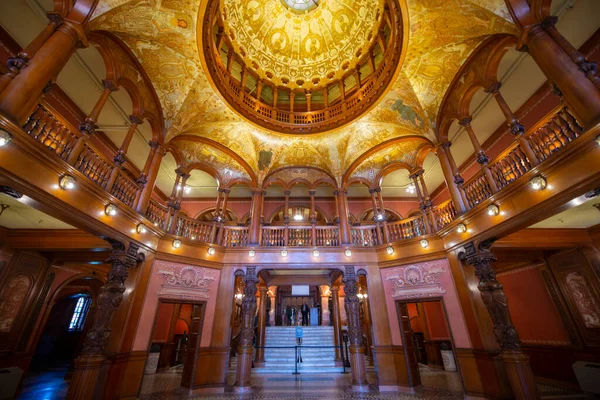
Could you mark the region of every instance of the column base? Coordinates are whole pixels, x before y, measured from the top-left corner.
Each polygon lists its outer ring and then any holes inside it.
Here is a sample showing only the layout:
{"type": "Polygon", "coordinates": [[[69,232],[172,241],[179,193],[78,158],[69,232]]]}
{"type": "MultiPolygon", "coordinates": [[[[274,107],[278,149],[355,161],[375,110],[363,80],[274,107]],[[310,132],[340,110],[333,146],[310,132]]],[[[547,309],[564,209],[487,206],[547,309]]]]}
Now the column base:
{"type": "Polygon", "coordinates": [[[368,382],[366,378],[366,369],[364,351],[364,346],[350,345],[349,351],[350,353],[349,359],[350,357],[352,380],[352,386],[368,386],[368,382]]]}
{"type": "Polygon", "coordinates": [[[379,385],[378,387],[380,392],[396,392],[413,394],[416,393],[421,386],[413,387],[404,386],[396,385],[379,385]]]}
{"type": "Polygon", "coordinates": [[[515,399],[520,400],[531,400],[540,399],[535,380],[529,361],[529,357],[520,350],[513,351],[503,351],[500,355],[500,357],[504,363],[508,377],[515,399]]]}
{"type": "Polygon", "coordinates": [[[100,369],[106,359],[100,355],[94,355],[92,356],[81,356],[75,360],[73,378],[69,387],[67,395],[67,399],[71,400],[84,399],[92,399],[94,393],[100,372],[100,369]]]}
{"type": "Polygon", "coordinates": [[[238,350],[237,356],[236,380],[234,385],[235,389],[251,388],[251,372],[253,353],[253,348],[250,346],[245,346],[238,350]]]}
{"type": "Polygon", "coordinates": [[[243,386],[239,387],[235,385],[233,389],[234,393],[251,393],[253,390],[254,389],[250,386],[243,386]]]}
{"type": "Polygon", "coordinates": [[[368,384],[358,385],[353,384],[352,387],[352,391],[357,392],[362,392],[362,393],[371,391],[368,384]]]}

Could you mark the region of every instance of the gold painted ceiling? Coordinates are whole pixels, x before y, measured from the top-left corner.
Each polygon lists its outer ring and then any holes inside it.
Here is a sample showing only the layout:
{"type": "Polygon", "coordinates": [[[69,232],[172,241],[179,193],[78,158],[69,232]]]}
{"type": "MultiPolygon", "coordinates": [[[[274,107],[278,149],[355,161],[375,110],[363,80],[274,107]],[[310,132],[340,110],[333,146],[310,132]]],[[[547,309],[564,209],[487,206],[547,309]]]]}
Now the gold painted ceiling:
{"type": "MultiPolygon", "coordinates": [[[[154,85],[163,109],[167,141],[184,134],[208,138],[228,147],[248,163],[260,182],[271,171],[284,166],[312,166],[321,168],[340,180],[350,165],[362,154],[382,142],[409,135],[420,135],[434,142],[435,116],[446,90],[462,64],[480,42],[492,34],[517,32],[502,0],[407,0],[403,5],[407,42],[403,64],[396,79],[378,105],[360,119],[343,128],[311,136],[283,135],[257,127],[230,110],[210,84],[200,58],[197,23],[201,20],[208,0],[101,0],[91,21],[91,30],[108,30],[124,41],[138,58],[154,85]]],[[[246,1],[220,0],[246,6],[244,18],[255,18],[257,14],[250,4],[278,6],[258,17],[290,24],[274,11],[280,4],[282,13],[290,13],[277,0],[256,0],[246,1]]],[[[277,40],[270,36],[261,36],[257,27],[247,30],[249,36],[243,39],[254,46],[256,59],[267,53],[275,54],[277,40]]],[[[356,17],[361,15],[361,6],[373,0],[347,2],[358,5],[349,15],[356,17]]],[[[337,29],[332,16],[332,27],[313,27],[324,36],[337,29]]],[[[291,59],[301,54],[301,50],[289,49],[286,54],[291,59]]],[[[331,7],[342,0],[322,0],[322,6],[331,7]]],[[[351,36],[355,46],[363,46],[358,36],[351,36]]],[[[203,154],[208,150],[194,151],[186,146],[186,153],[203,154]]],[[[354,29],[370,31],[370,23],[354,29]]],[[[306,18],[319,11],[320,6],[308,12],[306,18]]],[[[325,39],[322,45],[324,50],[329,48],[325,39]]],[[[307,38],[299,32],[297,38],[307,38]]],[[[376,170],[384,167],[371,165],[376,170]]],[[[311,40],[309,46],[317,46],[311,40]]]]}
{"type": "Polygon", "coordinates": [[[320,86],[341,78],[345,72],[354,68],[359,60],[355,55],[366,53],[377,36],[383,12],[383,0],[322,0],[314,10],[303,13],[297,13],[284,4],[281,0],[220,0],[225,32],[230,38],[236,53],[245,55],[243,59],[246,66],[255,71],[262,79],[267,78],[267,73],[273,76],[272,80],[276,85],[297,88],[297,80],[305,82],[302,87],[309,90],[316,81],[320,86]]]}

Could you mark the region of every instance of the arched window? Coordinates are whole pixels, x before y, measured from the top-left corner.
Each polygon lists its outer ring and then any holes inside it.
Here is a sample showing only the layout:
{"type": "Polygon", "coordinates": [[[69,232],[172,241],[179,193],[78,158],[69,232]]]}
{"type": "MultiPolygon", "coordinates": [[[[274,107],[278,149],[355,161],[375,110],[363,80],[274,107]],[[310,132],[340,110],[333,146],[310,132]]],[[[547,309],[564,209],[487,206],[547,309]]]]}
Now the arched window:
{"type": "Polygon", "coordinates": [[[77,301],[69,326],[69,331],[82,331],[84,326],[85,322],[91,303],[91,296],[83,295],[78,297],[77,301]]]}

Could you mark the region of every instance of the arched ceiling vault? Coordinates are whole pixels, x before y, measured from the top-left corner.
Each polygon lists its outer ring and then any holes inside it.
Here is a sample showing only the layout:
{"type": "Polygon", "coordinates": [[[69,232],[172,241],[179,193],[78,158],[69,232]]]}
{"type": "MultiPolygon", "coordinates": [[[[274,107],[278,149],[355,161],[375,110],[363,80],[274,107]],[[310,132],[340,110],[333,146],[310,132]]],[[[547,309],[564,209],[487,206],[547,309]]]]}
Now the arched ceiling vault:
{"type": "Polygon", "coordinates": [[[321,169],[340,182],[344,176],[347,182],[357,177],[376,175],[389,165],[390,159],[408,161],[427,145],[429,149],[435,141],[436,117],[446,90],[465,61],[477,46],[492,35],[518,33],[503,0],[406,0],[402,2],[407,41],[403,63],[397,77],[376,106],[363,117],[340,129],[312,135],[284,135],[257,127],[233,112],[210,84],[202,65],[198,44],[201,16],[209,0],[100,0],[90,23],[90,29],[108,31],[124,42],[138,59],[151,81],[160,101],[166,132],[166,141],[180,148],[189,162],[212,162],[236,175],[236,179],[246,179],[260,183],[273,171],[290,166],[306,166],[321,169]],[[385,147],[357,165],[357,159],[382,143],[391,141],[393,146],[385,147]],[[188,140],[193,136],[217,143],[232,152],[236,157],[202,141],[188,140]]]}

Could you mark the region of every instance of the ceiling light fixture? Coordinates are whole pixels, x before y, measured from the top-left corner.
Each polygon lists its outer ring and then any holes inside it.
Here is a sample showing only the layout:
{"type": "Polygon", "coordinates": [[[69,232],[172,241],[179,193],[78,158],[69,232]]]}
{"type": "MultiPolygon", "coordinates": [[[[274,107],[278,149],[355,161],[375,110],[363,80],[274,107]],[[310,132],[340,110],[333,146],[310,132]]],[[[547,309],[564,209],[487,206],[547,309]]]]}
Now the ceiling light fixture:
{"type": "Polygon", "coordinates": [[[210,255],[211,256],[215,254],[215,248],[211,246],[212,247],[209,247],[207,251],[208,255],[210,255]]]}
{"type": "Polygon", "coordinates": [[[76,183],[75,178],[69,175],[65,175],[60,178],[59,182],[59,186],[64,190],[71,190],[75,188],[76,187],[76,183]]]}
{"type": "Polygon", "coordinates": [[[457,226],[457,232],[460,233],[465,233],[467,230],[467,226],[463,223],[459,223],[457,226]]]}
{"type": "Polygon", "coordinates": [[[530,183],[531,187],[535,190],[542,190],[546,188],[547,186],[547,182],[546,180],[543,176],[539,175],[534,177],[530,180],[530,183]]]}
{"type": "Polygon", "coordinates": [[[394,248],[392,246],[388,246],[386,249],[387,254],[390,255],[394,254],[394,248]]]}
{"type": "Polygon", "coordinates": [[[498,206],[494,204],[490,204],[487,209],[487,212],[489,216],[497,216],[499,213],[499,208],[498,206]]]}
{"type": "Polygon", "coordinates": [[[421,247],[423,248],[427,248],[429,245],[429,243],[427,239],[422,239],[420,242],[421,247]]]}
{"type": "Polygon", "coordinates": [[[173,248],[177,249],[180,248],[182,243],[181,240],[177,239],[176,239],[174,240],[173,240],[172,244],[173,248]]]}
{"type": "Polygon", "coordinates": [[[137,225],[136,229],[137,233],[141,234],[145,234],[147,231],[147,227],[143,224],[141,223],[137,225]]]}
{"type": "Polygon", "coordinates": [[[117,214],[118,210],[116,206],[113,204],[111,203],[106,206],[104,211],[107,216],[114,216],[117,214]]]}
{"type": "Polygon", "coordinates": [[[352,255],[352,251],[350,249],[346,249],[345,252],[345,256],[347,257],[351,257],[352,255]]]}
{"type": "Polygon", "coordinates": [[[408,193],[413,194],[416,192],[416,185],[415,187],[414,183],[410,183],[407,187],[406,190],[408,193]]]}
{"type": "Polygon", "coordinates": [[[10,134],[6,131],[4,129],[0,129],[0,147],[2,147],[9,143],[10,142],[12,138],[10,134]]]}

